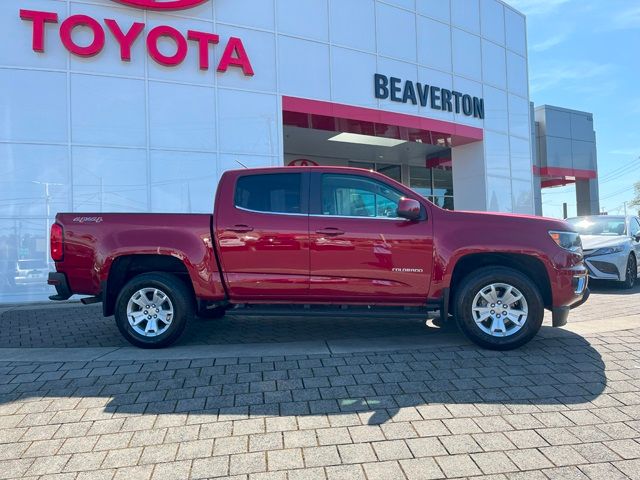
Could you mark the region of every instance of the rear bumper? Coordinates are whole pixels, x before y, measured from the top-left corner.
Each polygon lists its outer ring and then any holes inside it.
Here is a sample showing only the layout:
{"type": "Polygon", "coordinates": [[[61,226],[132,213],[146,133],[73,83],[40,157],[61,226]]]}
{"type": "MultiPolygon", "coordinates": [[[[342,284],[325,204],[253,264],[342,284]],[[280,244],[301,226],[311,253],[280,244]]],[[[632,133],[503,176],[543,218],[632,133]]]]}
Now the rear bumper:
{"type": "Polygon", "coordinates": [[[50,272],[48,278],[48,284],[54,286],[56,290],[57,294],[49,297],[50,300],[59,301],[63,301],[69,299],[73,294],[69,286],[66,275],[64,273],[54,272],[50,272]]]}

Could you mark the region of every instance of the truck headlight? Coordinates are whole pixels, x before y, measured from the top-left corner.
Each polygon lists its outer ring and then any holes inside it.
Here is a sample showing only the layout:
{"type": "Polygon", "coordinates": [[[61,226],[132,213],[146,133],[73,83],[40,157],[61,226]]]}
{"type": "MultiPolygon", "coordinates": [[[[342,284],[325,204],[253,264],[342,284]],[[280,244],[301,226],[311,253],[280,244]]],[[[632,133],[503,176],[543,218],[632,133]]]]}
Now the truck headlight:
{"type": "Polygon", "coordinates": [[[566,250],[576,253],[582,254],[582,244],[581,239],[579,234],[575,232],[561,231],[549,231],[549,234],[555,243],[560,247],[566,250]]]}
{"type": "Polygon", "coordinates": [[[625,246],[621,245],[617,245],[619,246],[610,247],[606,247],[598,249],[589,256],[593,256],[606,255],[610,254],[619,253],[623,251],[625,246]]]}

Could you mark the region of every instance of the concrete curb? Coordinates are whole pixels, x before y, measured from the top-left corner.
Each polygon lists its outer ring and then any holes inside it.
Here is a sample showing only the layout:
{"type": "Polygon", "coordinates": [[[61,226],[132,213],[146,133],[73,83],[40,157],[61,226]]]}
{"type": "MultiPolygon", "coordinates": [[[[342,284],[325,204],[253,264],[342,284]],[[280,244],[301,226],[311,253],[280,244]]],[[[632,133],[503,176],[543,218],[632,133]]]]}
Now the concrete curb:
{"type": "MultiPolygon", "coordinates": [[[[201,345],[191,346],[180,346],[159,350],[146,350],[133,347],[65,348],[0,348],[0,361],[41,362],[80,361],[146,361],[215,358],[260,357],[294,355],[322,355],[446,348],[471,345],[461,334],[443,333],[420,337],[408,336],[340,340],[274,343],[201,345]]],[[[627,330],[640,328],[640,315],[630,315],[613,321],[595,320],[581,322],[559,329],[545,326],[539,335],[543,338],[562,338],[571,334],[586,335],[627,330]]]]}

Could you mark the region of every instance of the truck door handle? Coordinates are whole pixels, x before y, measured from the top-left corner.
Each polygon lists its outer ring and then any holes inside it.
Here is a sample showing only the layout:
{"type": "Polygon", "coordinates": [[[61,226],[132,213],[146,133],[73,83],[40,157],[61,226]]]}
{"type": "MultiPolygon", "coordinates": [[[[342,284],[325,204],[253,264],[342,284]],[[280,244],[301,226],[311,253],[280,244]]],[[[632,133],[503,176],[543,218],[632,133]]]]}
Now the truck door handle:
{"type": "Polygon", "coordinates": [[[245,233],[253,231],[253,228],[247,225],[243,224],[239,224],[228,228],[225,230],[240,233],[245,233]]]}
{"type": "Polygon", "coordinates": [[[328,227],[326,228],[317,230],[316,233],[318,234],[330,236],[336,236],[343,235],[345,232],[337,228],[332,227],[328,227]]]}

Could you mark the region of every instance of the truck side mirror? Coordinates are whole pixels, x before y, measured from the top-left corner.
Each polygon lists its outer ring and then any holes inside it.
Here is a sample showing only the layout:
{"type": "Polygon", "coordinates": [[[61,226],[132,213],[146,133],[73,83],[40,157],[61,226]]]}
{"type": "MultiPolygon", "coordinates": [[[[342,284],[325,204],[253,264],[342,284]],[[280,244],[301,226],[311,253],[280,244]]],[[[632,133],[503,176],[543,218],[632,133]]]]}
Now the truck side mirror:
{"type": "Polygon", "coordinates": [[[416,220],[420,218],[421,212],[421,205],[417,200],[405,198],[402,198],[398,204],[397,213],[397,217],[404,218],[410,220],[416,220]]]}

